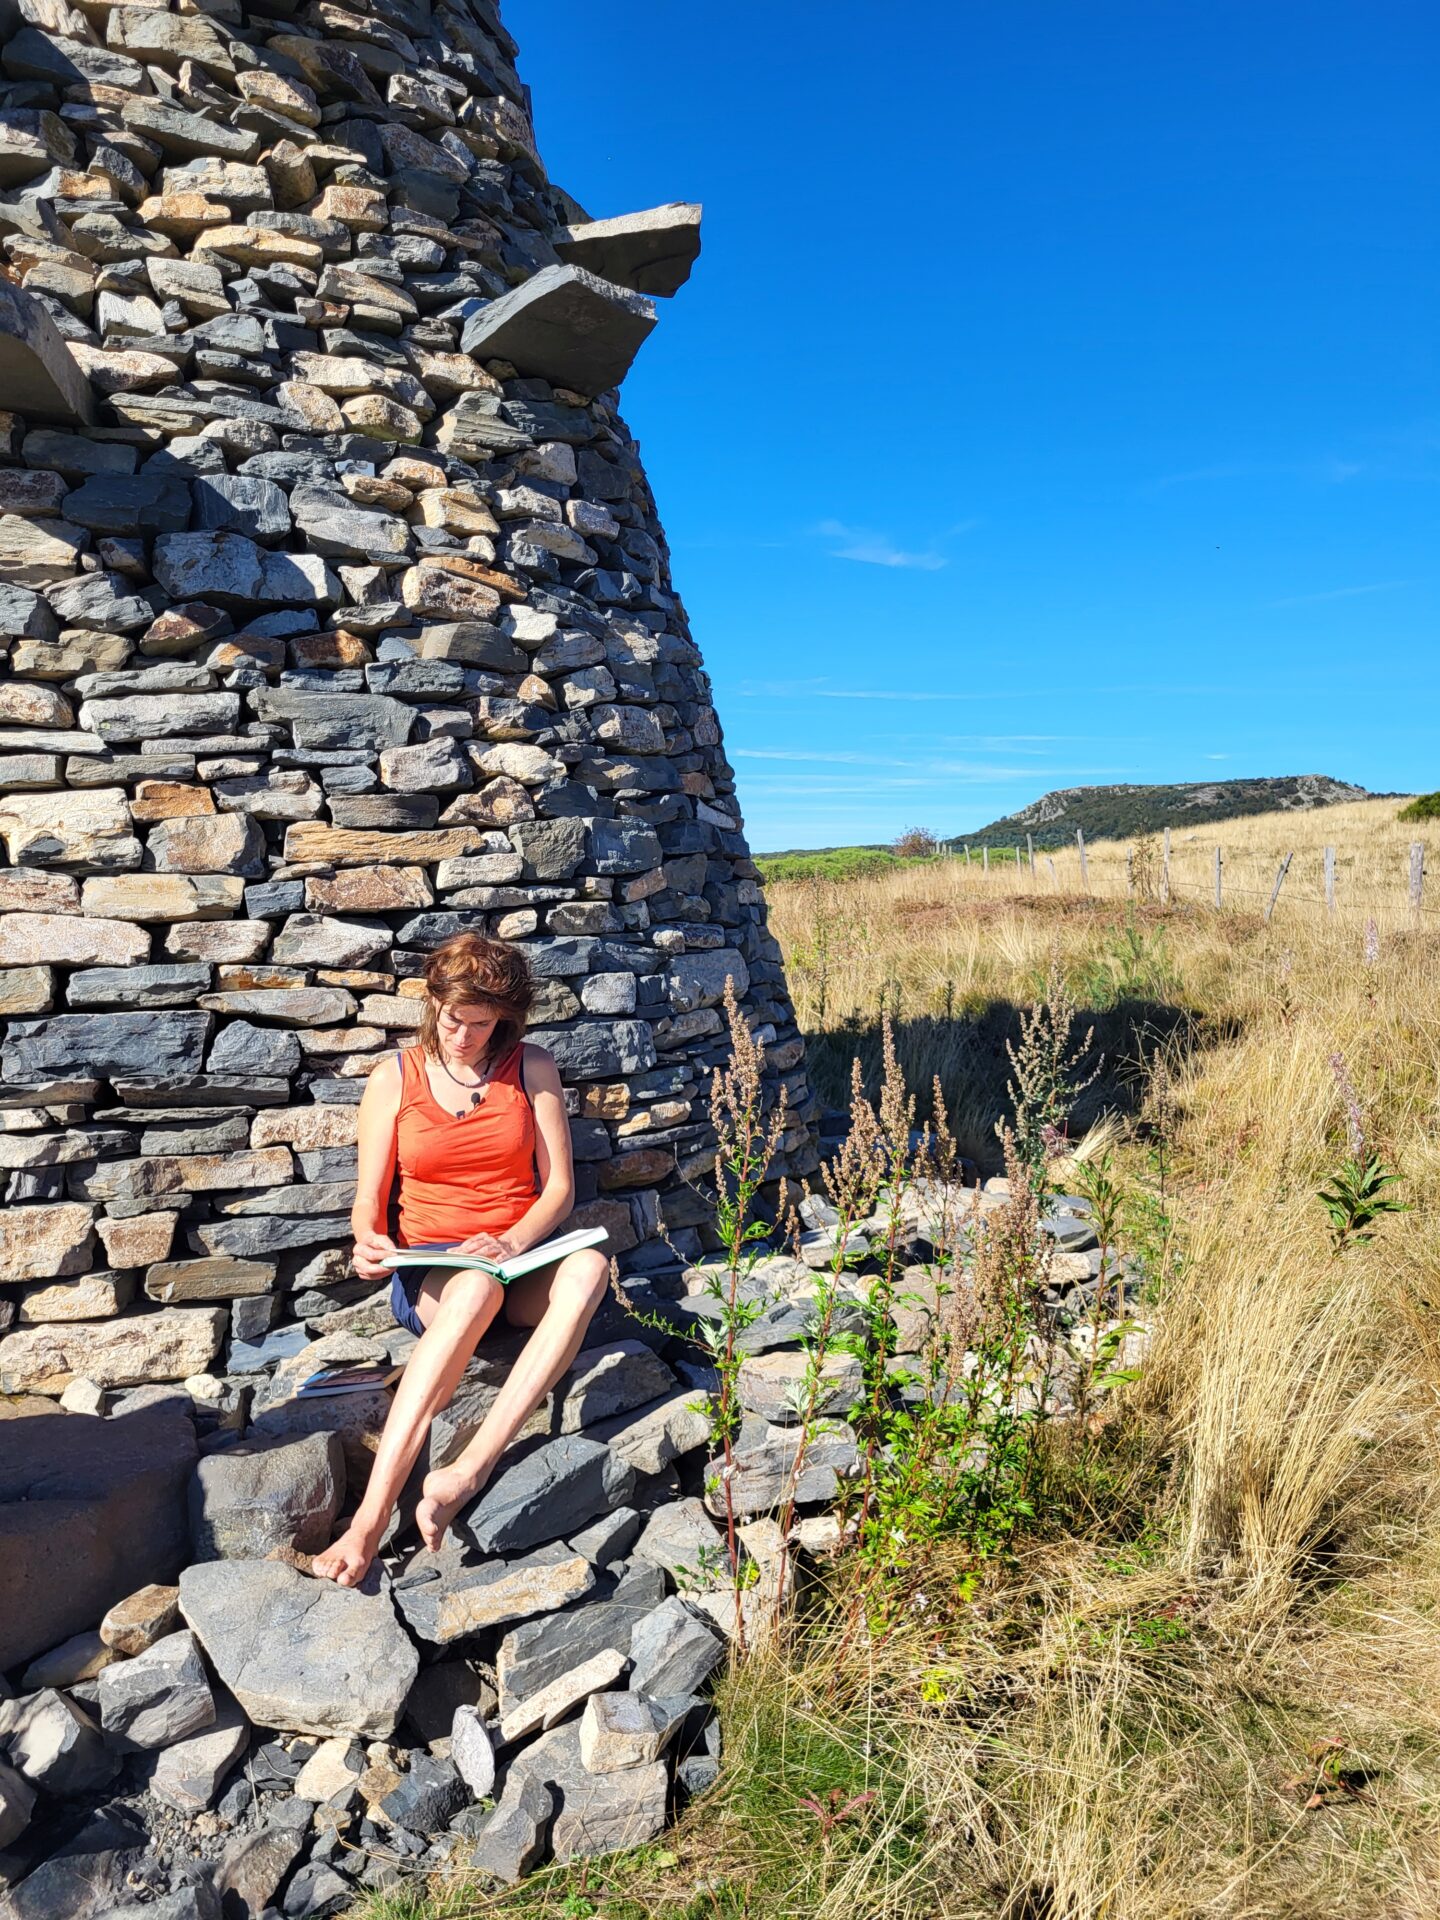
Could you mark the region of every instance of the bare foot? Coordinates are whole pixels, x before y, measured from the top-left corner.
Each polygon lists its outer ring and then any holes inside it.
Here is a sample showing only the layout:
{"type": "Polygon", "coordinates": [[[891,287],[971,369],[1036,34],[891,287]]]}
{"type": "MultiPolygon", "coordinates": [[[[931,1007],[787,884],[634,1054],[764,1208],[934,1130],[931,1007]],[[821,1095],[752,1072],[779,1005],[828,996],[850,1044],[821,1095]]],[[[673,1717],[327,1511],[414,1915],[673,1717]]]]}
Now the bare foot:
{"type": "Polygon", "coordinates": [[[423,1496],[416,1509],[416,1524],[425,1547],[437,1553],[443,1544],[446,1533],[457,1512],[480,1492],[489,1477],[489,1469],[477,1473],[457,1465],[433,1471],[426,1476],[423,1485],[423,1496]]]}
{"type": "Polygon", "coordinates": [[[341,1587],[353,1587],[360,1584],[376,1554],[384,1525],[372,1526],[363,1524],[357,1516],[344,1534],[327,1549],[313,1558],[311,1570],[316,1577],[330,1579],[341,1587]]]}

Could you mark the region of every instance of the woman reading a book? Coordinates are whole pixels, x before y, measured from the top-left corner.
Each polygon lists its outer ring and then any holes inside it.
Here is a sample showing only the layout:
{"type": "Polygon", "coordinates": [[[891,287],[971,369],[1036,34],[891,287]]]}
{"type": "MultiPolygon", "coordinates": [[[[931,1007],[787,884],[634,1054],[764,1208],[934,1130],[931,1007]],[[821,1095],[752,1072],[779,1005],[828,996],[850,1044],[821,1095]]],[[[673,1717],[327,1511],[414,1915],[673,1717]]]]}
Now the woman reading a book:
{"type": "Polygon", "coordinates": [[[418,1045],[387,1056],[371,1071],[360,1106],[357,1190],[352,1215],[355,1271],[368,1280],[392,1279],[391,1312],[420,1339],[405,1365],[362,1501],[346,1533],[314,1561],[315,1573],[351,1587],[363,1578],[436,1413],[448,1403],[482,1336],[500,1312],[511,1325],[534,1329],[478,1432],[452,1464],[427,1475],[415,1519],[427,1548],[439,1548],[454,1514],[481,1491],[510,1441],[573,1361],[608,1282],[608,1260],[593,1247],[571,1253],[506,1284],[482,1271],[390,1265],[398,1248],[444,1248],[502,1262],[547,1242],[573,1208],[574,1190],[570,1134],[558,1071],[550,1054],[520,1038],[534,993],[526,960],[517,946],[466,933],[446,941],[429,961],[418,1045]],[[388,1230],[392,1185],[398,1188],[394,1239],[388,1230]]]}

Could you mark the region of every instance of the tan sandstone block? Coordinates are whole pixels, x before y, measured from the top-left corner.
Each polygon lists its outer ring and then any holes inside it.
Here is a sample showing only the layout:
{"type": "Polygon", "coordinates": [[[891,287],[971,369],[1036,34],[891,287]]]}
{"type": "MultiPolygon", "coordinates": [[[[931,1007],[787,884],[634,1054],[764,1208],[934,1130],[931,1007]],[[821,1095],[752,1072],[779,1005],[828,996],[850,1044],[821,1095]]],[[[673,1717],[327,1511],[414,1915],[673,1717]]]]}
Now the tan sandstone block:
{"type": "Polygon", "coordinates": [[[94,1210],[89,1206],[71,1201],[52,1204],[13,1206],[0,1211],[0,1285],[76,1274],[89,1267],[94,1210]]]}
{"type": "Polygon", "coordinates": [[[306,911],[332,913],[362,913],[407,910],[430,907],[435,895],[422,867],[375,866],[349,869],[327,877],[310,877],[305,882],[306,911]]]}
{"type": "Polygon", "coordinates": [[[107,1261],[111,1267],[125,1269],[147,1266],[165,1259],[171,1246],[179,1214],[170,1212],[154,1212],[127,1218],[103,1218],[97,1222],[96,1229],[104,1247],[107,1261]]]}
{"type": "Polygon", "coordinates": [[[0,1340],[0,1393],[37,1393],[58,1396],[75,1377],[88,1378],[104,1389],[183,1379],[205,1371],[219,1349],[228,1317],[224,1308],[199,1308],[127,1315],[113,1321],[83,1322],[22,1329],[0,1340]]]}
{"type": "Polygon", "coordinates": [[[484,852],[484,830],[470,827],[391,832],[336,828],[317,822],[297,822],[286,828],[283,856],[288,863],[313,863],[341,866],[371,866],[378,862],[430,865],[445,859],[484,852]]]}
{"type": "Polygon", "coordinates": [[[358,1138],[358,1105],[313,1106],[290,1109],[277,1108],[256,1114],[251,1126],[251,1147],[261,1150],[283,1142],[298,1151],[352,1145],[358,1138]]]}
{"type": "Polygon", "coordinates": [[[217,810],[212,792],[206,787],[179,782],[156,780],[143,780],[138,783],[130,805],[132,819],[139,824],[184,817],[215,814],[217,810]]]}
{"type": "Polygon", "coordinates": [[[130,1303],[136,1289],[133,1274],[87,1273],[70,1279],[38,1284],[26,1289],[21,1298],[18,1315],[21,1325],[31,1325],[111,1319],[130,1303]]]}
{"type": "Polygon", "coordinates": [[[142,928],[127,921],[40,912],[11,912],[0,914],[0,966],[15,967],[56,963],[74,966],[125,966],[148,959],[151,938],[142,928]]]}
{"type": "Polygon", "coordinates": [[[51,968],[40,966],[25,966],[0,970],[0,1017],[39,1014],[50,1011],[54,1003],[54,976],[51,968]]]}
{"type": "Polygon", "coordinates": [[[238,877],[214,875],[196,877],[151,873],[96,877],[85,882],[82,898],[84,913],[110,914],[140,922],[200,920],[228,918],[238,912],[243,901],[244,881],[238,877]]]}

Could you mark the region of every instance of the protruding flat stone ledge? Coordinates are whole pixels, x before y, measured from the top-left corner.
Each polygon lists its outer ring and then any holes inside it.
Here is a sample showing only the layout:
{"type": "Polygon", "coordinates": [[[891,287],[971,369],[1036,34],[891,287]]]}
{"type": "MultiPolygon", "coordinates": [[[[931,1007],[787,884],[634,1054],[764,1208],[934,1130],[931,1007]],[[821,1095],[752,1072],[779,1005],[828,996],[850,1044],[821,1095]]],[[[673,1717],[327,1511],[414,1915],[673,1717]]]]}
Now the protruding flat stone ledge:
{"type": "Polygon", "coordinates": [[[572,265],[545,268],[512,292],[482,308],[467,320],[462,337],[462,349],[479,360],[504,359],[525,376],[537,376],[590,396],[620,384],[656,321],[656,311],[651,300],[572,265]]]}
{"type": "Polygon", "coordinates": [[[644,295],[670,297],[685,283],[700,252],[702,206],[697,203],[670,203],[648,210],[564,227],[555,235],[555,247],[561,259],[616,284],[644,295]]]}
{"type": "Polygon", "coordinates": [[[90,424],[94,412],[91,387],[48,313],[38,301],[12,285],[0,281],[0,409],[23,412],[27,419],[75,425],[90,424]]]}

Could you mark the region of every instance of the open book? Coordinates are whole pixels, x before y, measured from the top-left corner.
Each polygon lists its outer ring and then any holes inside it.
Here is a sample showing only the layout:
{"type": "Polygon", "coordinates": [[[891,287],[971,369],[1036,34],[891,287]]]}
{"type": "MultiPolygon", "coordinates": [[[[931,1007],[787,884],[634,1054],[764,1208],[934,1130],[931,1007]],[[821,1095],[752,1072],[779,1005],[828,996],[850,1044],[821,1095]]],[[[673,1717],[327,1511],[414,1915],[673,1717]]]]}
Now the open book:
{"type": "Polygon", "coordinates": [[[598,1245],[608,1239],[607,1229],[596,1228],[574,1230],[499,1262],[480,1255],[455,1252],[453,1245],[418,1246],[396,1251],[383,1264],[391,1270],[421,1267],[444,1267],[485,1272],[505,1283],[555,1261],[572,1252],[598,1245]]]}
{"type": "Polygon", "coordinates": [[[377,1365],[323,1369],[309,1376],[299,1388],[296,1397],[329,1397],[352,1393],[385,1389],[399,1379],[403,1369],[397,1366],[377,1365]]]}

